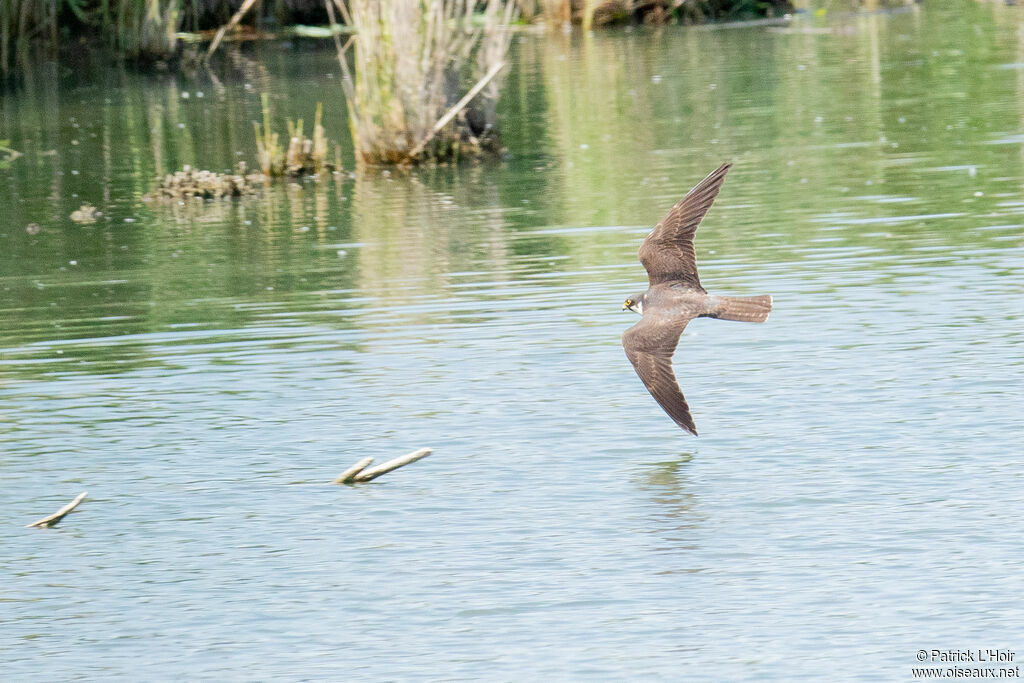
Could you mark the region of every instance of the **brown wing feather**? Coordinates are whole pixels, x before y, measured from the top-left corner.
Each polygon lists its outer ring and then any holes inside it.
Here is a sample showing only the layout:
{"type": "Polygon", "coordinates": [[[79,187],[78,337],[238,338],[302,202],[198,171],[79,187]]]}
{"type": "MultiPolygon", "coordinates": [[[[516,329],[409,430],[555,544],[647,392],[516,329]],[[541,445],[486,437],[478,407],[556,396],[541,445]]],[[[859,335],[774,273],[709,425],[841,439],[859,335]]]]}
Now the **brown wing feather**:
{"type": "Polygon", "coordinates": [[[623,347],[635,370],[653,397],[678,426],[697,436],[697,431],[686,401],[680,389],[673,370],[671,359],[681,334],[690,318],[682,317],[670,318],[648,314],[639,322],[625,331],[622,337],[623,347]]]}
{"type": "Polygon", "coordinates": [[[646,238],[639,250],[639,259],[647,271],[651,285],[669,281],[680,281],[702,290],[699,279],[693,242],[693,237],[700,222],[707,213],[719,192],[731,164],[722,165],[687,193],[666,215],[646,238]]]}

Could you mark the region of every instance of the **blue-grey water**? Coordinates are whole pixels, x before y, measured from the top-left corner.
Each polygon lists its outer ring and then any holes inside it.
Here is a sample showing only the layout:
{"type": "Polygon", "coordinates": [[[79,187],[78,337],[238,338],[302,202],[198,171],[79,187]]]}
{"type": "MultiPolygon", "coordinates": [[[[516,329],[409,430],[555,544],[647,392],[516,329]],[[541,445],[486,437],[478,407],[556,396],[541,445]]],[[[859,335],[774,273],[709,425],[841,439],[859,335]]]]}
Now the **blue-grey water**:
{"type": "Polygon", "coordinates": [[[156,176],[190,164],[217,170],[255,156],[251,126],[266,90],[280,119],[309,115],[325,97],[326,124],[347,145],[334,56],[317,45],[267,45],[238,52],[213,83],[208,75],[141,76],[95,64],[76,72],[43,69],[34,84],[2,96],[0,135],[25,154],[0,172],[0,522],[0,677],[6,680],[528,680],[911,680],[917,651],[1001,648],[1023,658],[1024,378],[1024,53],[1018,8],[968,3],[896,13],[800,19],[791,25],[516,37],[500,109],[508,154],[502,162],[392,174],[360,173],[278,187],[262,198],[187,207],[143,201],[156,176]],[[713,293],[774,294],[775,310],[765,326],[697,319],[681,339],[675,367],[702,436],[679,431],[644,390],[621,350],[618,335],[637,319],[620,302],[646,285],[635,251],[644,235],[678,197],[723,160],[736,163],[697,238],[702,280],[713,293]],[[334,486],[330,480],[364,455],[382,460],[427,445],[434,455],[363,486],[334,486]],[[86,501],[53,530],[22,528],[87,490],[86,501]],[[75,224],[67,216],[87,200],[105,213],[94,225],[75,224]]]}

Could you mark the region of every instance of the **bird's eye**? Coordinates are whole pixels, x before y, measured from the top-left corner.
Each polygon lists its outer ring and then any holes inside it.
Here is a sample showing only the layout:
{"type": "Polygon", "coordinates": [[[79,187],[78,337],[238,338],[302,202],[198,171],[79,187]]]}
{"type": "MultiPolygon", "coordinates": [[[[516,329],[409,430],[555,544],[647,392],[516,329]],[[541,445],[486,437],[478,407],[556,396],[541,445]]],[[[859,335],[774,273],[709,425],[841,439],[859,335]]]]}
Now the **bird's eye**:
{"type": "Polygon", "coordinates": [[[628,307],[632,306],[633,305],[633,301],[631,299],[627,299],[624,304],[628,307]]]}

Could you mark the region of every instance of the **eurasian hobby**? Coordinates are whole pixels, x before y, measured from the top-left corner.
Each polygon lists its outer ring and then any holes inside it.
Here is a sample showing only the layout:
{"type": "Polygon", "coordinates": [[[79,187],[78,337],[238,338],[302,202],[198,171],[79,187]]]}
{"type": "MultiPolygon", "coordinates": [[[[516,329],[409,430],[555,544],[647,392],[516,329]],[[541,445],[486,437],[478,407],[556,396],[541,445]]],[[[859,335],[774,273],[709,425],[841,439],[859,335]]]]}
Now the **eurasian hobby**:
{"type": "Polygon", "coordinates": [[[708,294],[699,281],[693,239],[697,227],[717,195],[731,164],[723,164],[698,184],[677,203],[646,238],[639,250],[639,258],[649,275],[649,289],[644,293],[627,298],[623,308],[642,314],[642,320],[624,332],[622,341],[626,354],[649,392],[678,426],[695,435],[697,431],[686,401],[680,389],[672,368],[672,357],[681,334],[690,320],[699,316],[739,321],[764,322],[772,309],[772,296],[731,297],[708,294]]]}

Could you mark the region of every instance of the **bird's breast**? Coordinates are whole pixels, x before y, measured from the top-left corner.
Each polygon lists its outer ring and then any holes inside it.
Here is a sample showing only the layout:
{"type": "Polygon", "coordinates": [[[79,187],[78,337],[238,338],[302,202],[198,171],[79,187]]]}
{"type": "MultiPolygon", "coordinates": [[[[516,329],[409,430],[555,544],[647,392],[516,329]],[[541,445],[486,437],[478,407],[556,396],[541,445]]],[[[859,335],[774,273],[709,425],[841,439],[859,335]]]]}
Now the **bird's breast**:
{"type": "Polygon", "coordinates": [[[694,289],[677,287],[665,287],[652,290],[648,292],[646,304],[646,308],[656,308],[665,311],[676,311],[699,315],[703,314],[707,308],[708,295],[702,291],[694,289]]]}

